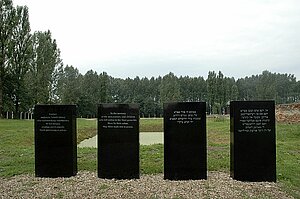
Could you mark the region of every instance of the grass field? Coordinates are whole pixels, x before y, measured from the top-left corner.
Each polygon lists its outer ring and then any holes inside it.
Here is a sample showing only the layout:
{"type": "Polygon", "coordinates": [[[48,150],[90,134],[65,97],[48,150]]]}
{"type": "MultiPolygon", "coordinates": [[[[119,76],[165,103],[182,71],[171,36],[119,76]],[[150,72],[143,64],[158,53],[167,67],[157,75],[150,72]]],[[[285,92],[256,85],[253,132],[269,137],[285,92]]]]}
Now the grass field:
{"type": "MultiPolygon", "coordinates": [[[[34,142],[33,121],[25,120],[0,120],[0,177],[10,177],[16,175],[28,173],[34,173],[34,142]]],[[[277,177],[278,181],[286,191],[296,198],[300,198],[300,124],[289,124],[277,123],[276,127],[277,135],[277,177]]],[[[229,118],[207,118],[207,125],[208,161],[208,170],[213,171],[220,171],[229,173],[229,145],[230,141],[229,126],[229,118]]],[[[163,144],[156,144],[148,146],[141,146],[140,151],[140,165],[142,174],[154,174],[163,172],[163,144]]],[[[96,171],[96,149],[86,148],[78,148],[78,170],[96,171]]],[[[78,142],[84,139],[95,135],[97,126],[95,120],[78,119],[77,125],[78,133],[78,142]]],[[[163,131],[162,119],[142,119],[140,122],[140,132],[149,132],[153,131],[158,132],[163,131]]]]}
{"type": "Polygon", "coordinates": [[[150,119],[148,118],[146,119],[141,119],[140,122],[140,132],[163,132],[163,118],[150,119]]]}

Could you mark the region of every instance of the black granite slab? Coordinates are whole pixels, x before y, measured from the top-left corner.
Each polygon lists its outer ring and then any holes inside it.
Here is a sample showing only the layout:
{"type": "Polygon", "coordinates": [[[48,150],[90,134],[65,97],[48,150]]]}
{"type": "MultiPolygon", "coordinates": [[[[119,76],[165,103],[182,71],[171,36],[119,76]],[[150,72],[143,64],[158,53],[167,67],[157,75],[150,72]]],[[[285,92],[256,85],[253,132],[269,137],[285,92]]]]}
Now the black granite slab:
{"type": "Polygon", "coordinates": [[[164,106],[164,179],[175,180],[188,180],[207,179],[207,157],[206,134],[206,102],[175,102],[173,103],[165,103],[164,106]]]}
{"type": "Polygon", "coordinates": [[[132,179],[139,178],[139,109],[138,104],[100,104],[98,107],[98,177],[112,179],[110,178],[123,179],[132,179]]]}
{"type": "Polygon", "coordinates": [[[35,168],[35,175],[38,177],[68,177],[76,175],[77,171],[77,165],[76,120],[76,105],[36,105],[35,108],[35,168]]]}
{"type": "Polygon", "coordinates": [[[237,180],[244,181],[267,181],[276,182],[276,148],[275,125],[275,101],[232,101],[230,104],[230,169],[231,177],[237,180]]]}

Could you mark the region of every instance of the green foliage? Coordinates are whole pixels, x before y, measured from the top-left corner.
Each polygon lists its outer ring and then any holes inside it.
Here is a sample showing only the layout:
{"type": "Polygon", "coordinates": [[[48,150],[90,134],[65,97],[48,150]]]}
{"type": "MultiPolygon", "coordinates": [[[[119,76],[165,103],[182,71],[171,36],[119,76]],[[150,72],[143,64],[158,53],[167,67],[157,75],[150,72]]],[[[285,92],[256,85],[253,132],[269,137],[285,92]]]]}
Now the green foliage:
{"type": "Polygon", "coordinates": [[[15,115],[19,118],[19,106],[26,110],[27,100],[29,97],[25,85],[25,76],[29,69],[32,62],[33,56],[32,36],[30,33],[30,29],[28,9],[27,7],[18,6],[15,10],[13,31],[12,34],[11,42],[9,47],[10,55],[8,75],[10,76],[10,88],[8,91],[10,98],[15,106],[15,115]]]}
{"type": "Polygon", "coordinates": [[[57,70],[58,81],[57,84],[57,93],[59,97],[60,102],[63,104],[78,104],[79,100],[80,100],[81,90],[80,86],[82,82],[82,77],[79,72],[78,69],[68,65],[65,67],[59,67],[57,70]]]}
{"type": "Polygon", "coordinates": [[[171,102],[180,101],[182,100],[179,86],[178,79],[173,73],[169,73],[169,74],[164,76],[162,79],[159,89],[160,89],[160,98],[162,103],[165,102],[171,102]]]}
{"type": "Polygon", "coordinates": [[[220,70],[217,76],[216,89],[216,95],[217,93],[216,98],[217,102],[220,106],[219,110],[218,108],[218,113],[221,114],[221,108],[225,106],[226,102],[225,100],[227,99],[225,99],[226,93],[225,86],[225,82],[223,73],[220,70]]]}
{"type": "Polygon", "coordinates": [[[182,75],[178,80],[180,87],[181,98],[185,101],[205,101],[206,99],[206,94],[205,96],[206,90],[206,82],[203,77],[192,77],[186,76],[182,77],[182,75]]]}
{"type": "Polygon", "coordinates": [[[0,118],[3,116],[2,111],[11,111],[15,108],[15,116],[19,117],[19,111],[29,111],[33,108],[34,104],[41,103],[53,103],[57,102],[57,84],[56,73],[57,67],[61,66],[60,52],[56,44],[56,41],[51,38],[51,31],[43,32],[37,31],[32,36],[30,32],[29,13],[27,6],[18,6],[14,7],[12,1],[8,0],[0,1],[0,24],[1,28],[0,29],[0,81],[0,118]]]}
{"type": "Polygon", "coordinates": [[[8,80],[7,76],[8,74],[9,60],[10,56],[9,55],[10,53],[9,48],[11,44],[12,39],[12,35],[14,24],[14,20],[15,10],[13,7],[12,1],[10,0],[1,0],[0,3],[0,117],[1,119],[3,117],[3,113],[4,107],[6,103],[5,98],[5,91],[9,90],[8,86],[3,83],[7,84],[8,80]]]}
{"type": "Polygon", "coordinates": [[[238,88],[236,84],[233,84],[231,88],[231,94],[230,99],[233,100],[237,100],[239,95],[238,88]]]}
{"type": "Polygon", "coordinates": [[[239,99],[244,100],[262,100],[271,99],[276,100],[276,103],[289,103],[296,102],[300,100],[300,94],[298,88],[297,90],[297,85],[299,85],[299,81],[297,82],[295,76],[290,74],[286,74],[272,73],[268,71],[263,71],[262,74],[249,77],[238,79],[236,83],[238,87],[239,99]]]}
{"type": "Polygon", "coordinates": [[[56,40],[52,38],[51,32],[49,30],[45,32],[39,31],[34,33],[33,38],[33,42],[35,55],[32,67],[28,75],[29,76],[28,80],[32,80],[28,84],[29,87],[34,100],[34,104],[42,103],[47,104],[56,102],[56,98],[57,94],[56,92],[57,82],[55,71],[60,65],[61,67],[62,62],[60,58],[60,51],[57,46],[56,40]]]}
{"type": "Polygon", "coordinates": [[[207,98],[208,104],[210,108],[209,109],[209,113],[212,113],[212,108],[214,107],[212,107],[215,103],[216,102],[217,88],[217,84],[216,73],[213,71],[209,71],[207,81],[206,79],[207,83],[207,98]]]}
{"type": "Polygon", "coordinates": [[[109,79],[106,73],[103,73],[99,75],[95,72],[93,70],[89,70],[81,79],[82,84],[78,85],[80,94],[78,95],[79,99],[77,103],[78,105],[79,111],[79,115],[85,117],[93,116],[94,117],[96,116],[97,112],[96,112],[98,104],[107,102],[108,94],[107,96],[108,83],[109,79]]]}
{"type": "Polygon", "coordinates": [[[258,99],[275,99],[276,91],[276,84],[275,80],[276,81],[274,76],[271,72],[267,71],[263,71],[262,75],[258,76],[258,83],[256,86],[256,91],[257,95],[256,95],[258,99]]]}
{"type": "Polygon", "coordinates": [[[207,83],[207,94],[208,112],[211,114],[224,114],[224,112],[229,101],[238,99],[238,90],[235,79],[233,78],[224,77],[223,73],[220,70],[217,75],[214,71],[209,71],[208,77],[206,81],[207,83]]]}

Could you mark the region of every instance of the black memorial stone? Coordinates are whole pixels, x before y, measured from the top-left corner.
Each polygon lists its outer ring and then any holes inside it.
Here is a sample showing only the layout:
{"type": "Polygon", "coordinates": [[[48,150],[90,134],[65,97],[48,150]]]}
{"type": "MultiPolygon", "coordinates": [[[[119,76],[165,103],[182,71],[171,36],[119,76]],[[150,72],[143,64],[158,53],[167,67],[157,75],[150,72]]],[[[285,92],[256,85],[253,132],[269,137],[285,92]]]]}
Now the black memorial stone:
{"type": "Polygon", "coordinates": [[[179,103],[165,103],[164,106],[164,179],[175,180],[190,180],[207,179],[207,157],[206,134],[206,102],[181,102],[179,103]]]}
{"type": "Polygon", "coordinates": [[[77,171],[77,165],[76,120],[76,105],[36,105],[34,115],[35,113],[35,173],[37,177],[68,177],[76,175],[77,171]]]}
{"type": "Polygon", "coordinates": [[[267,181],[276,182],[276,149],[275,126],[275,101],[232,101],[230,104],[230,174],[232,178],[242,181],[267,181]]]}
{"type": "Polygon", "coordinates": [[[138,104],[100,104],[98,108],[98,178],[134,179],[139,178],[139,111],[138,104]]]}

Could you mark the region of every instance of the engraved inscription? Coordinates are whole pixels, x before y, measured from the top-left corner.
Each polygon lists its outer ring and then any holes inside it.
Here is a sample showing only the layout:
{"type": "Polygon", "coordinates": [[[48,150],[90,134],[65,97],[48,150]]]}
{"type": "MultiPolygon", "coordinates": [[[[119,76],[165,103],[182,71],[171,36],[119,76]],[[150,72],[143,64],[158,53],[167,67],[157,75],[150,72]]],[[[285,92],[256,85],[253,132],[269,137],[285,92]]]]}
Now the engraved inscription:
{"type": "Polygon", "coordinates": [[[67,132],[67,128],[66,127],[70,120],[65,117],[67,116],[59,115],[56,113],[48,113],[48,115],[42,116],[36,121],[41,124],[40,125],[39,131],[42,132],[67,132]]]}
{"type": "Polygon", "coordinates": [[[136,124],[137,120],[137,117],[134,115],[130,115],[129,113],[123,112],[110,112],[106,115],[101,115],[99,119],[99,121],[102,127],[106,129],[133,129],[136,124]]]}
{"type": "Polygon", "coordinates": [[[240,112],[240,116],[241,128],[237,131],[240,132],[265,132],[271,132],[271,129],[268,127],[271,125],[269,125],[271,121],[269,117],[269,110],[267,109],[262,108],[260,109],[241,109],[240,112]]]}
{"type": "Polygon", "coordinates": [[[173,121],[179,124],[190,124],[194,122],[194,121],[198,121],[201,120],[201,116],[198,115],[197,111],[193,110],[177,110],[173,111],[172,117],[169,118],[169,121],[173,121]]]}

